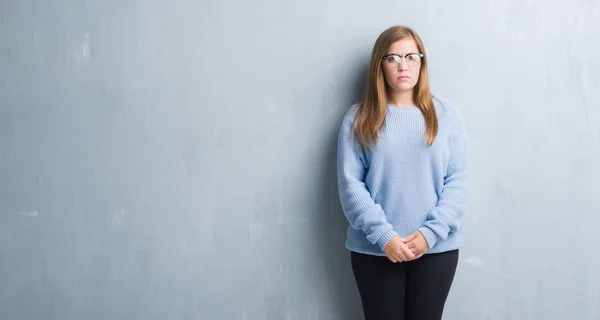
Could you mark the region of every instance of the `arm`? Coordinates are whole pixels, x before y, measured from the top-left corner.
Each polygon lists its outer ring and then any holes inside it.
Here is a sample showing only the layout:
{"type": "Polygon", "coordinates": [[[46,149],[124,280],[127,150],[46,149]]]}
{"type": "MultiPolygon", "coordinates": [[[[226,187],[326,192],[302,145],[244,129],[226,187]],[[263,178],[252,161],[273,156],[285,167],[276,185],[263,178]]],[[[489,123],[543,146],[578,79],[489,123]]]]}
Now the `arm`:
{"type": "Polygon", "coordinates": [[[428,214],[428,220],[419,230],[425,238],[430,249],[440,240],[446,240],[450,232],[454,232],[460,229],[462,220],[465,214],[467,203],[467,183],[469,160],[469,155],[467,134],[463,124],[456,134],[452,136],[449,145],[450,154],[449,161],[442,191],[437,204],[428,214]]]}
{"type": "Polygon", "coordinates": [[[363,231],[366,235],[367,240],[373,244],[378,244],[382,250],[386,245],[394,236],[398,235],[393,229],[392,225],[388,222],[381,206],[375,203],[370,194],[364,182],[364,177],[366,173],[366,159],[363,150],[355,142],[356,135],[351,135],[352,125],[352,121],[349,116],[343,120],[338,139],[337,168],[337,174],[338,188],[342,209],[352,228],[363,231]]]}

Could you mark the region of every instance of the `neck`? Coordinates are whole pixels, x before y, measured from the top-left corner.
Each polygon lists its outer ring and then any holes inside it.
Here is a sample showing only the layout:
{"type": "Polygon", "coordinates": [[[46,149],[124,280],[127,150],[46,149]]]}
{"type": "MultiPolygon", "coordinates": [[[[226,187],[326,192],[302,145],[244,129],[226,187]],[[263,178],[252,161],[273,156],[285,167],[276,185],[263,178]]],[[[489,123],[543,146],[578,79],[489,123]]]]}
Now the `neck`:
{"type": "Polygon", "coordinates": [[[414,96],[413,97],[413,92],[412,90],[408,90],[406,91],[400,91],[390,92],[388,95],[388,103],[398,107],[405,106],[411,106],[415,105],[414,96]]]}

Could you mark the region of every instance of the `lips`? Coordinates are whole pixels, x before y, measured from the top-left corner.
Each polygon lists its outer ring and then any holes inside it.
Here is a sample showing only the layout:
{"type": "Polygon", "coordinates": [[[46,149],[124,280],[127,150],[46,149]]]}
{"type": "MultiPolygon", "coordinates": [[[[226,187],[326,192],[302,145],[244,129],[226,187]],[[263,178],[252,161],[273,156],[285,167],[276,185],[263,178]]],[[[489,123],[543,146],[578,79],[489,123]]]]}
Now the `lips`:
{"type": "Polygon", "coordinates": [[[398,79],[403,80],[411,79],[410,78],[410,77],[406,75],[401,75],[403,76],[399,76],[398,79]]]}

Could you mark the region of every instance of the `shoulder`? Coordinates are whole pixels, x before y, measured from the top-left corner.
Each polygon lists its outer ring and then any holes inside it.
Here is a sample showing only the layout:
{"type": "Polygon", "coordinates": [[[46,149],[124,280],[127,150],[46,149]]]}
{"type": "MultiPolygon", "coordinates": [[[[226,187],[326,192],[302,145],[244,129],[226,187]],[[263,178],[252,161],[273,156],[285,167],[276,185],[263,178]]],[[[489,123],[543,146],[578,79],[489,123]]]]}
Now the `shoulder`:
{"type": "Polygon", "coordinates": [[[434,95],[433,100],[437,115],[439,119],[448,122],[462,130],[465,124],[464,119],[461,112],[459,107],[451,100],[446,98],[442,98],[434,95]]]}
{"type": "Polygon", "coordinates": [[[344,116],[343,121],[345,123],[353,123],[356,116],[362,104],[362,102],[357,102],[349,107],[346,112],[344,116]]]}
{"type": "Polygon", "coordinates": [[[452,100],[442,97],[437,96],[433,96],[433,102],[436,109],[436,113],[438,114],[438,118],[447,117],[445,116],[454,117],[460,117],[460,111],[456,104],[452,100]]]}

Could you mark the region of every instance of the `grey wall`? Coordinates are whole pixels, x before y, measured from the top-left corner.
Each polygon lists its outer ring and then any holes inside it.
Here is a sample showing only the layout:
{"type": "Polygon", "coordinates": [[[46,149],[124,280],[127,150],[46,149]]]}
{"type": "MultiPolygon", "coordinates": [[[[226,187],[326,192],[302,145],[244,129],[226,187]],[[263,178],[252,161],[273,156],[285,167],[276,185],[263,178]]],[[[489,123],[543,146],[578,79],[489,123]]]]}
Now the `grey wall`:
{"type": "Polygon", "coordinates": [[[343,242],[346,223],[338,203],[335,179],[335,143],[341,117],[351,103],[360,97],[371,47],[379,32],[393,24],[409,24],[422,35],[430,56],[433,93],[456,101],[469,125],[472,151],[471,202],[458,274],[448,301],[445,319],[600,319],[600,252],[597,239],[600,222],[600,86],[600,4],[596,1],[279,1],[200,1],[0,0],[0,319],[361,319],[361,309],[343,242]]]}

